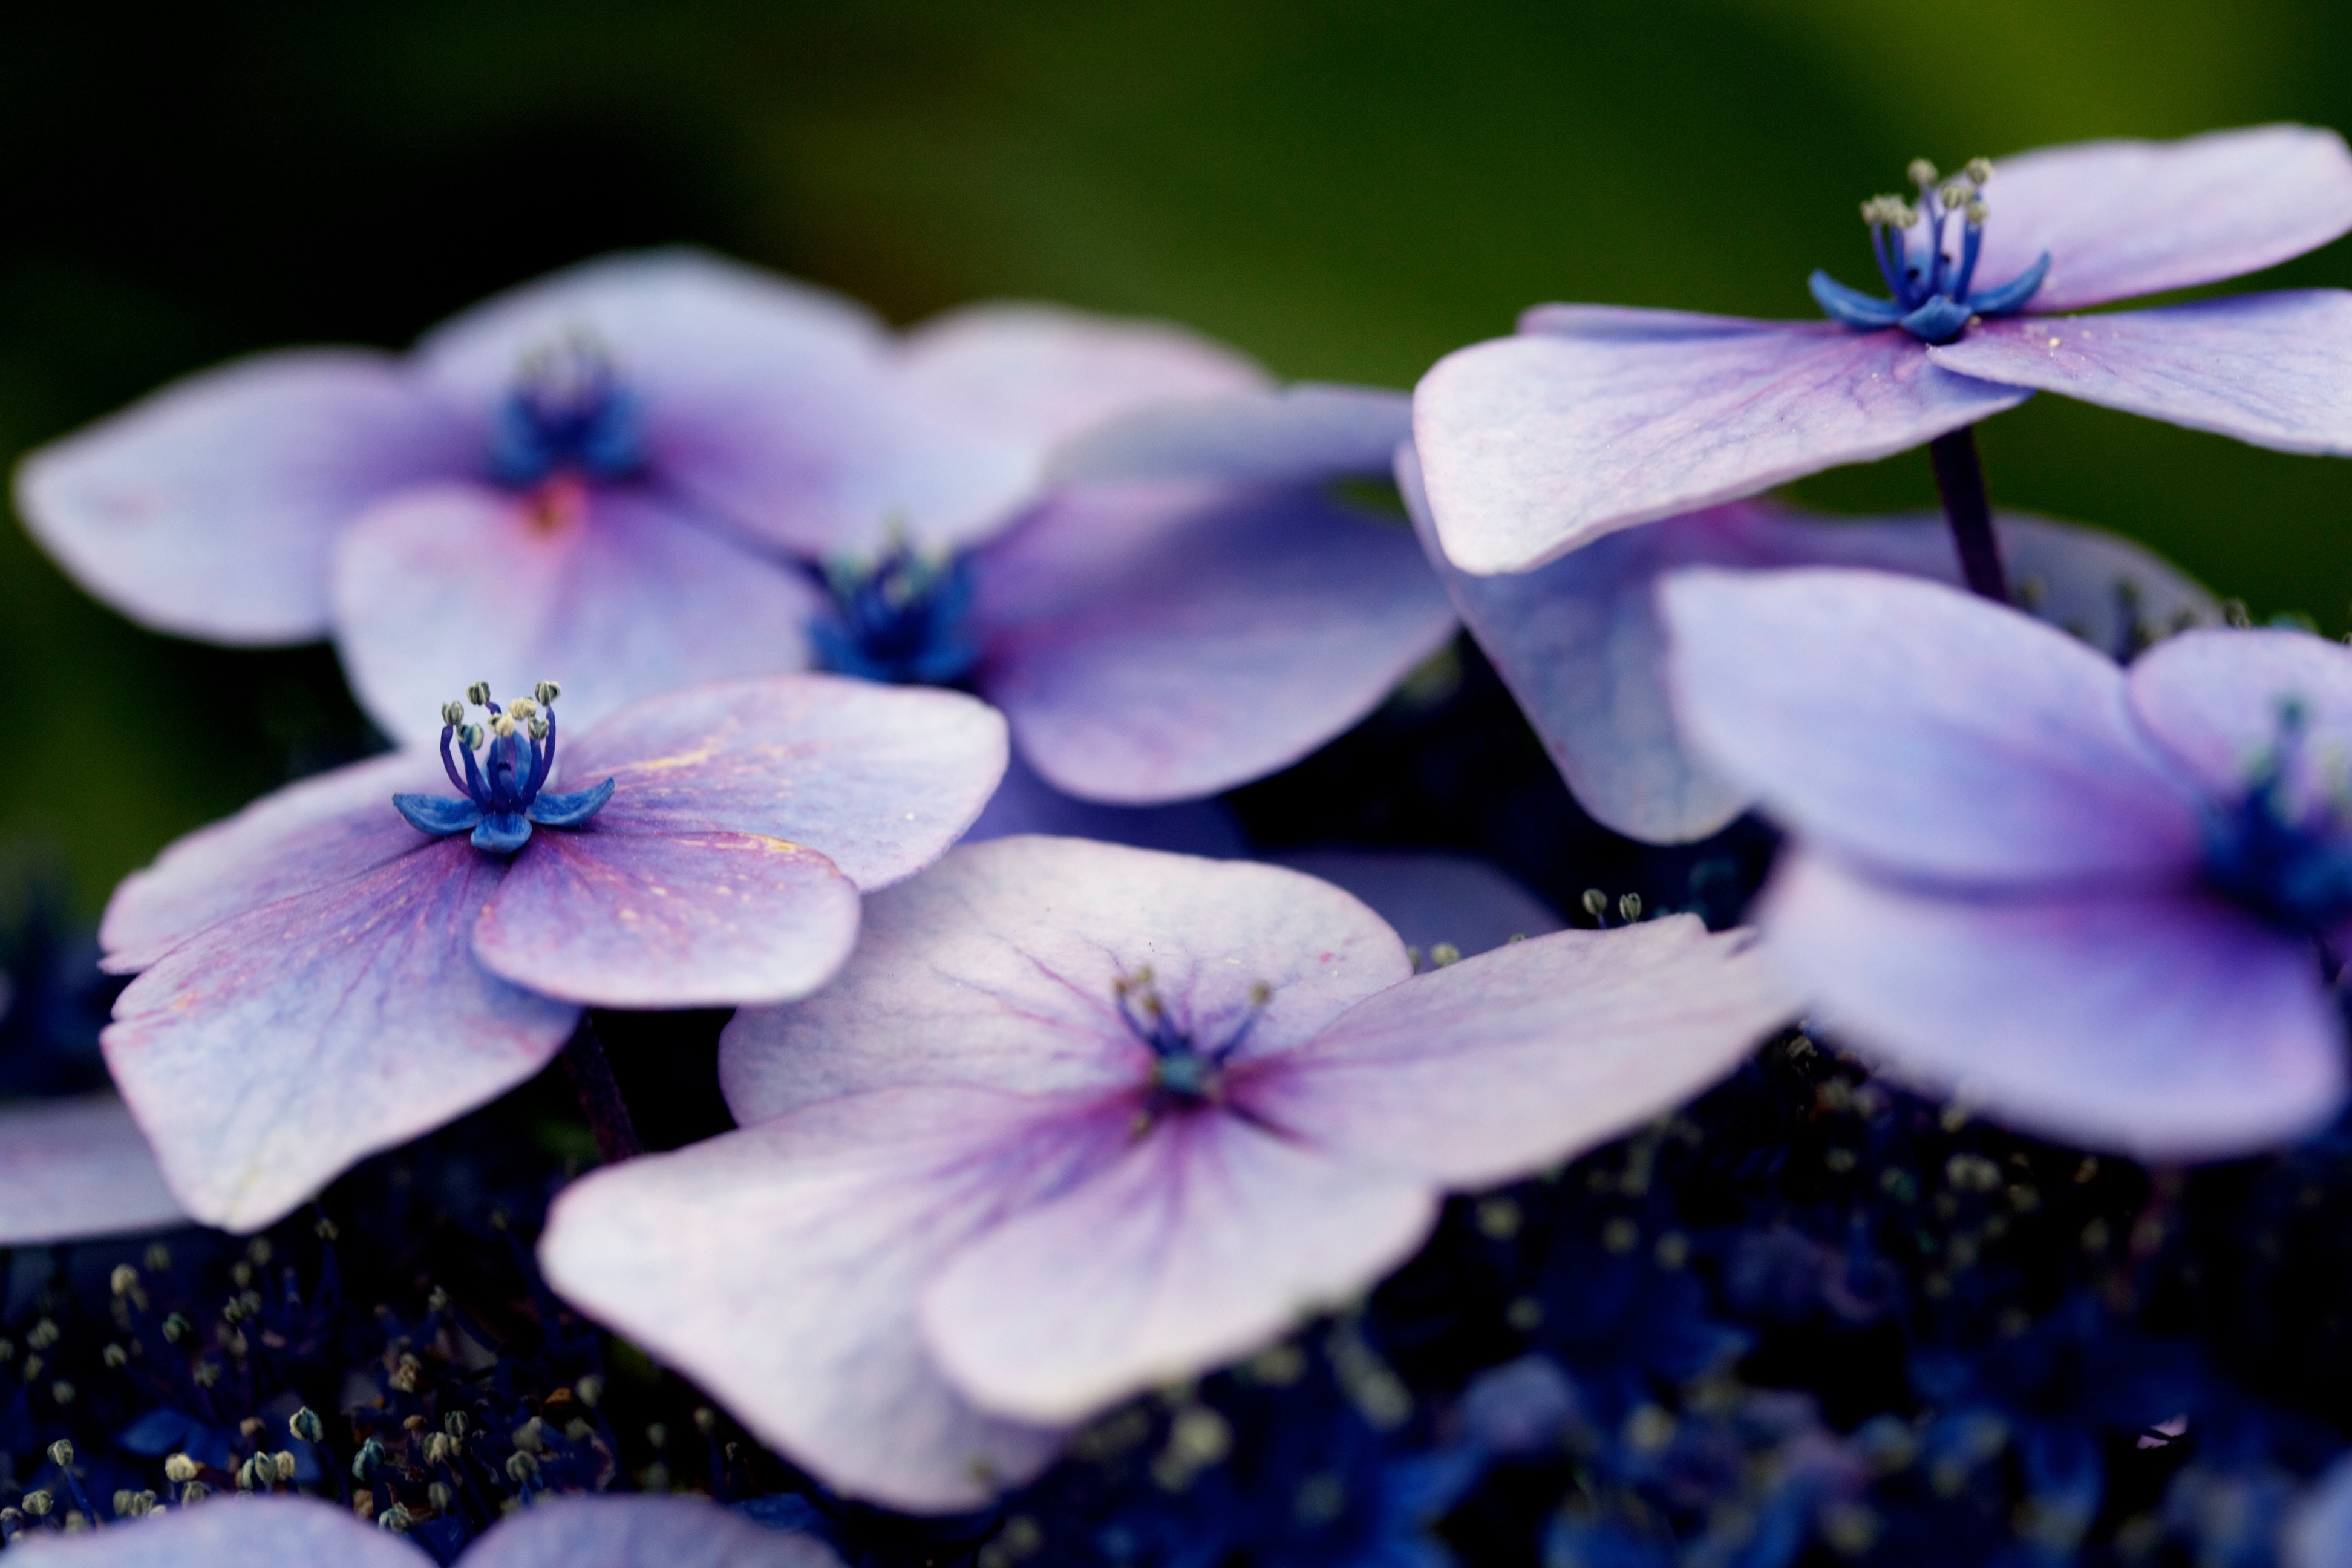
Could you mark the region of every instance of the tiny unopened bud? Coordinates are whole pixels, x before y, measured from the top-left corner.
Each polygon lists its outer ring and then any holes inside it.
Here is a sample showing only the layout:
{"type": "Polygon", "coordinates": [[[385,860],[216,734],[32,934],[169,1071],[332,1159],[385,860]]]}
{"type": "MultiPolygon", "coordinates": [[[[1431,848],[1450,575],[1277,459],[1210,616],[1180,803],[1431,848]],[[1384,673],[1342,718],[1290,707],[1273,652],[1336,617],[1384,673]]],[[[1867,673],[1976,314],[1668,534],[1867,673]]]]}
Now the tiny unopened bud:
{"type": "Polygon", "coordinates": [[[1907,166],[1906,174],[1911,183],[1924,191],[1935,185],[1938,178],[1938,172],[1934,163],[1920,157],[1912,161],[1907,166]]]}
{"type": "Polygon", "coordinates": [[[352,1461],[352,1471],[354,1479],[364,1481],[370,1479],[377,1469],[384,1463],[387,1457],[385,1447],[379,1439],[372,1436],[363,1441],[352,1461]]]}
{"type": "Polygon", "coordinates": [[[1629,892],[1622,896],[1618,901],[1618,910],[1622,919],[1629,922],[1639,921],[1643,905],[1640,894],[1629,892]]]}
{"type": "Polygon", "coordinates": [[[377,1516],[375,1521],[380,1528],[394,1533],[406,1533],[414,1525],[414,1517],[403,1503],[396,1501],[377,1516]]]}
{"type": "Polygon", "coordinates": [[[181,1489],[180,1496],[183,1506],[193,1506],[203,1501],[211,1495],[211,1487],[199,1480],[190,1480],[181,1489]]]}
{"type": "Polygon", "coordinates": [[[22,1500],[22,1507],[26,1513],[36,1518],[46,1518],[50,1512],[54,1505],[54,1499],[51,1493],[44,1489],[37,1489],[25,1494],[22,1500]]]}
{"type": "Polygon", "coordinates": [[[50,1461],[61,1468],[71,1468],[75,1458],[75,1450],[71,1441],[65,1439],[58,1439],[51,1444],[47,1452],[50,1461]]]}
{"type": "Polygon", "coordinates": [[[520,1451],[536,1454],[544,1447],[544,1422],[535,1416],[525,1422],[509,1436],[515,1448],[520,1451]]]}
{"type": "Polygon", "coordinates": [[[1580,898],[1580,905],[1590,916],[1597,921],[1604,917],[1608,905],[1608,900],[1604,891],[1595,887],[1584,890],[1580,898]]]}
{"type": "Polygon", "coordinates": [[[591,1373],[583,1377],[573,1385],[574,1394],[582,1404],[593,1409],[600,1403],[604,1388],[604,1381],[602,1376],[591,1373]]]}
{"type": "Polygon", "coordinates": [[[424,1449],[424,1458],[426,1465],[446,1465],[455,1463],[457,1457],[457,1442],[446,1433],[435,1432],[427,1437],[424,1449]]]}
{"type": "Polygon", "coordinates": [[[167,1316],[163,1325],[163,1332],[167,1342],[176,1343],[185,1338],[193,1330],[193,1323],[184,1314],[174,1311],[167,1316]]]}
{"type": "Polygon", "coordinates": [[[1964,178],[1956,178],[1946,182],[1937,192],[1938,205],[1946,212],[1961,210],[1976,196],[1975,187],[1964,178]]]}
{"type": "Polygon", "coordinates": [[[117,1369],[126,1366],[130,1358],[128,1351],[121,1343],[110,1342],[101,1351],[101,1359],[108,1367],[117,1369]]]}
{"type": "Polygon", "coordinates": [[[443,704],[440,712],[446,726],[454,727],[464,722],[467,710],[463,702],[452,701],[443,704]]]}
{"type": "Polygon", "coordinates": [[[444,1428],[453,1438],[463,1439],[469,1430],[470,1423],[467,1413],[461,1410],[452,1410],[446,1414],[443,1421],[444,1428]]]}
{"type": "Polygon", "coordinates": [[[152,1513],[159,1499],[153,1490],[142,1489],[117,1492],[114,1504],[115,1511],[119,1518],[133,1519],[145,1517],[152,1513]]]}
{"type": "Polygon", "coordinates": [[[198,1463],[183,1451],[167,1457],[164,1463],[164,1472],[167,1479],[175,1485],[182,1485],[195,1479],[201,1470],[198,1463]]]}
{"type": "Polygon", "coordinates": [[[427,1500],[436,1514],[446,1514],[454,1505],[454,1492],[446,1483],[436,1481],[429,1484],[426,1489],[427,1500]]]}
{"type": "Polygon", "coordinates": [[[510,714],[502,711],[490,719],[488,727],[491,733],[499,738],[503,739],[513,735],[517,729],[516,721],[510,714]]]}
{"type": "Polygon", "coordinates": [[[1463,955],[1455,944],[1442,942],[1433,945],[1430,954],[1433,968],[1444,968],[1459,962],[1463,955]]]}
{"type": "Polygon", "coordinates": [[[236,1470],[236,1480],[238,1489],[246,1491],[270,1489],[275,1480],[275,1466],[264,1456],[254,1456],[242,1462],[236,1470]]]}
{"type": "Polygon", "coordinates": [[[491,699],[491,689],[489,684],[485,680],[474,682],[467,687],[466,693],[467,700],[476,706],[486,706],[491,699]]]}
{"type": "Polygon", "coordinates": [[[533,697],[542,706],[553,704],[561,695],[561,684],[552,680],[541,680],[534,685],[533,697]]]}
{"type": "Polygon", "coordinates": [[[127,1296],[139,1284],[139,1271],[130,1264],[120,1264],[110,1272],[110,1282],[111,1293],[118,1297],[127,1296]]]}
{"type": "Polygon", "coordinates": [[[1993,166],[1990,159],[1977,157],[1969,160],[1964,168],[1967,177],[1976,185],[1981,187],[1990,182],[1993,173],[1993,166]]]}
{"type": "Polygon", "coordinates": [[[277,1479],[282,1482],[290,1482],[295,1479],[299,1462],[290,1451],[281,1450],[271,1456],[277,1479]]]}
{"type": "Polygon", "coordinates": [[[324,1425],[319,1414],[307,1405],[297,1410],[289,1419],[289,1430],[292,1436],[307,1443],[317,1444],[324,1440],[324,1425]]]}
{"type": "Polygon", "coordinates": [[[538,1462],[530,1453],[520,1451],[509,1455],[504,1467],[507,1476],[518,1486],[527,1485],[538,1471],[538,1462]]]}
{"type": "Polygon", "coordinates": [[[519,722],[526,722],[539,714],[540,706],[533,699],[526,697],[517,699],[506,706],[506,714],[519,722]]]}

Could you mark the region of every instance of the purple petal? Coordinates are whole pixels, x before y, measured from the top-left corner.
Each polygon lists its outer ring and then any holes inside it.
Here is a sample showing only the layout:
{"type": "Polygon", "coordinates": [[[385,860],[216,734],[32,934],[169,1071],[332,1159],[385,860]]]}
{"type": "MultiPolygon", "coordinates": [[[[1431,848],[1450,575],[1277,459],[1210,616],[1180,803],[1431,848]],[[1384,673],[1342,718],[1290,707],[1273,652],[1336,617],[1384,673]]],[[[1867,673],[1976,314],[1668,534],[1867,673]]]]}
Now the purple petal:
{"type": "Polygon", "coordinates": [[[1999,161],[1984,196],[1990,209],[1976,278],[1979,287],[2000,283],[2049,253],[2052,269],[2028,308],[2052,312],[2215,281],[2258,270],[2311,250],[2352,228],[2352,155],[2332,131],[2283,124],[2219,132],[2168,142],[2110,140],[2045,148],[1999,161]]]}
{"type": "Polygon", "coordinates": [[[1824,568],[1744,574],[1700,567],[1667,577],[1659,595],[1673,642],[1668,673],[1687,741],[1721,773],[1758,792],[1768,813],[1805,838],[1880,867],[1975,887],[2116,878],[2143,883],[2176,879],[2198,861],[2198,804],[2147,745],[2125,707],[2122,671],[2103,655],[2021,615],[1936,584],[1876,573],[1824,568]]]}
{"type": "Polygon", "coordinates": [[[1508,876],[1482,861],[1453,855],[1335,847],[1291,851],[1269,858],[1277,863],[1341,888],[1370,907],[1411,946],[1425,953],[1448,943],[1465,955],[1485,952],[1522,936],[1538,936],[1561,929],[1558,915],[1508,876]]]}
{"type": "Polygon", "coordinates": [[[818,852],[778,839],[742,834],[629,835],[591,827],[583,831],[541,830],[517,856],[475,931],[474,952],[489,971],[539,993],[595,1006],[672,1008],[781,1001],[808,994],[841,966],[856,942],[859,919],[858,889],[818,852]]]}
{"type": "Polygon", "coordinates": [[[696,682],[799,669],[809,660],[803,627],[822,595],[792,566],[756,555],[647,496],[612,489],[543,491],[526,499],[484,486],[448,486],[414,491],[371,510],[347,534],[334,562],[339,647],[357,695],[386,732],[424,745],[438,742],[441,706],[482,679],[499,695],[526,694],[542,678],[562,682],[564,721],[583,726],[639,699],[696,682]]]}
{"type": "Polygon", "coordinates": [[[922,1293],[922,1331],[943,1372],[984,1407],[1034,1422],[1076,1422],[1126,1395],[1201,1372],[1255,1348],[1304,1317],[1356,1295],[1411,1253],[1435,1220],[1437,1197],[1423,1182],[1366,1170],[1217,1110],[1170,1118],[1123,1149],[1116,1163],[961,1247],[922,1293]]]}
{"type": "Polygon", "coordinates": [[[0,1103],[0,1247],[158,1228],[185,1223],[184,1212],[164,1186],[152,1152],[121,1099],[110,1091],[78,1097],[0,1103]]]}
{"type": "Polygon", "coordinates": [[[1958,342],[1928,350],[1936,363],[1957,373],[2044,390],[2278,450],[2312,455],[2352,455],[2352,291],[2313,289],[2248,295],[2149,310],[2082,317],[2019,319],[1981,323],[1958,342]]]}
{"type": "MultiPolygon", "coordinates": [[[[2159,747],[2216,798],[2232,798],[2244,791],[2255,772],[2280,739],[2281,709],[2290,701],[2301,710],[2308,752],[2316,760],[2352,750],[2352,651],[2342,644],[2294,630],[2196,630],[2153,647],[2129,669],[2126,687],[2131,710],[2159,747]]],[[[2316,776],[2289,783],[2324,791],[2334,787],[2333,780],[2316,776]]]]}
{"type": "Polygon", "coordinates": [[[840,1568],[840,1558],[814,1536],[768,1529],[705,1499],[681,1495],[557,1495],[503,1518],[462,1554],[463,1568],[840,1568]]]}
{"type": "Polygon", "coordinates": [[[347,1508],[308,1497],[230,1495],[209,1500],[199,1507],[171,1507],[142,1519],[85,1533],[50,1536],[26,1532],[19,1539],[27,1561],[85,1565],[89,1568],[253,1568],[257,1564],[335,1564],[339,1568],[428,1568],[433,1560],[415,1545],[391,1532],[357,1520],[347,1508]]]}
{"type": "Polygon", "coordinates": [[[310,350],[264,355],[193,375],[97,424],[33,452],[16,471],[16,509],[33,535],[87,590],[149,627],[214,641],[245,645],[305,642],[327,631],[330,548],[341,529],[373,501],[405,487],[466,472],[476,459],[480,435],[386,356],[358,350],[310,350]]]}
{"type": "Polygon", "coordinates": [[[1219,858],[1239,858],[1248,852],[1245,837],[1232,813],[1215,800],[1195,800],[1146,807],[1108,805],[1067,795],[1047,784],[1017,753],[1013,753],[1002,783],[961,842],[972,843],[1028,833],[1085,838],[1219,858]]]}
{"type": "Polygon", "coordinates": [[[570,1032],[578,1009],[510,986],[484,971],[472,956],[469,938],[504,865],[451,838],[331,886],[266,905],[216,923],[173,948],[126,990],[102,1038],[110,1070],[152,1142],[169,1184],[193,1216],[227,1229],[254,1230],[279,1218],[355,1160],[442,1124],[530,1077],[553,1056],[570,1032]]]}
{"type": "Polygon", "coordinates": [[[911,875],[939,857],[979,815],[1005,767],[1006,740],[1002,717],[973,699],[948,690],[887,687],[827,676],[806,675],[735,681],[694,688],[641,702],[582,734],[562,737],[556,774],[567,785],[616,779],[615,795],[595,819],[605,832],[657,835],[711,832],[751,834],[803,845],[826,857],[860,889],[869,891],[911,875]]]}
{"type": "Polygon", "coordinates": [[[1051,477],[1064,483],[1163,479],[1190,479],[1241,483],[1307,483],[1386,472],[1396,447],[1412,434],[1410,395],[1384,389],[1307,384],[1276,390],[1156,405],[1095,426],[1056,448],[1051,463],[1051,477]]]}
{"type": "Polygon", "coordinates": [[[145,969],[171,948],[220,920],[274,900],[327,887],[415,851],[429,840],[404,820],[391,802],[394,793],[446,791],[446,781],[437,758],[413,752],[375,758],[289,785],[247,806],[235,816],[191,833],[169,846],[152,866],[125,879],[110,900],[100,931],[104,969],[120,973],[145,969]]]}
{"type": "Polygon", "coordinates": [[[1752,932],[1708,933],[1694,916],[1679,915],[1605,932],[1570,931],[1514,943],[1423,974],[1362,1002],[1305,1049],[1265,1062],[1261,1077],[1235,1089],[1236,1101],[1315,1145],[1371,1165],[1463,1187],[1492,1184],[1581,1152],[1680,1104],[1721,1077],[1798,1009],[1794,999],[1755,953],[1752,932]]]}
{"type": "Polygon", "coordinates": [[[1164,489],[1067,492],[982,558],[979,613],[988,630],[978,687],[1005,711],[1026,759],[1054,785],[1083,798],[1140,805],[1212,794],[1285,767],[1356,722],[1453,632],[1453,611],[1412,539],[1306,489],[1198,491],[1172,486],[1164,489]]]}
{"type": "Polygon", "coordinates": [[[2336,1459],[2301,1497],[2285,1519],[2277,1541],[2282,1568],[2352,1568],[2352,1455],[2336,1459]]]}
{"type": "Polygon", "coordinates": [[[1082,840],[1020,837],[958,847],[928,874],[868,900],[858,950],[831,985],[797,1006],[740,1011],[721,1039],[720,1082],[738,1121],[754,1124],[828,1098],[898,1085],[972,1084],[1033,1095],[1141,1083],[1150,1058],[1117,1009],[1117,984],[1148,968],[1172,1020],[1204,1041],[1222,1040],[1252,1011],[1251,990],[1264,984],[1271,994],[1249,1035],[1249,1058],[1301,1046],[1356,1002],[1410,975],[1412,967],[1396,935],[1370,910],[1342,890],[1276,866],[1199,859],[1082,840]]]}
{"type": "Polygon", "coordinates": [[[1522,572],[1614,530],[1735,500],[1822,469],[1889,456],[2021,403],[2029,394],[1938,370],[1916,342],[1897,330],[1863,334],[1830,322],[1718,324],[1706,317],[1685,331],[1538,333],[1476,344],[1446,357],[1423,379],[1415,394],[1415,435],[1438,532],[1447,555],[1465,572],[1522,572]]]}
{"type": "Polygon", "coordinates": [[[1882,885],[1801,852],[1776,871],[1760,912],[1769,956],[1818,1003],[1817,1022],[1853,1047],[2038,1134],[2162,1160],[2232,1156],[2290,1141],[2326,1123],[2344,1095],[2341,1029],[2313,948],[2185,885],[2179,891],[2054,893],[2030,897],[1948,898],[1882,885]]]}
{"type": "MultiPolygon", "coordinates": [[[[1102,1151],[1056,1134],[1034,1101],[966,1089],[934,1089],[850,1097],[673,1153],[642,1158],[594,1173],[563,1191],[552,1207],[539,1255],[551,1285],[579,1308],[696,1380],[751,1429],[839,1490],[903,1510],[943,1511],[977,1506],[1044,1468],[1059,1447],[1061,1433],[982,1414],[938,1373],[918,1333],[914,1306],[924,1283],[953,1251],[1037,1190],[1049,1189],[1102,1151]]],[[[1124,1127],[1094,1137],[1116,1149],[1124,1127]]]]}

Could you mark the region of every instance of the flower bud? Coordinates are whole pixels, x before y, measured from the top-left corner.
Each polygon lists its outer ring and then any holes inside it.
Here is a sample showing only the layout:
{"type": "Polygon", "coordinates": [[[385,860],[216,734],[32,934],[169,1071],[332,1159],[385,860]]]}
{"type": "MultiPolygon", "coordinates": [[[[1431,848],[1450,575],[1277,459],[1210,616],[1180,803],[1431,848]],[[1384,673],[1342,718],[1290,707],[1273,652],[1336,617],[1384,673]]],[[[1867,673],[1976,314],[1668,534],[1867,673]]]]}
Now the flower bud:
{"type": "Polygon", "coordinates": [[[386,1450],[380,1439],[371,1436],[362,1443],[352,1462],[352,1472],[354,1479],[363,1481],[371,1479],[374,1473],[386,1460],[386,1450]]]}
{"type": "Polygon", "coordinates": [[[282,1482],[292,1482],[296,1477],[299,1463],[290,1451],[281,1450],[271,1456],[277,1479],[282,1482]]]}
{"type": "Polygon", "coordinates": [[[65,1439],[58,1439],[51,1444],[47,1452],[50,1461],[61,1468],[71,1468],[75,1458],[75,1450],[71,1441],[65,1439]]]}
{"type": "Polygon", "coordinates": [[[531,697],[518,698],[505,707],[507,714],[519,722],[526,722],[539,712],[541,707],[531,697]]]}
{"type": "Polygon", "coordinates": [[[509,1455],[505,1462],[505,1470],[510,1480],[519,1486],[526,1485],[538,1473],[538,1463],[529,1452],[518,1451],[509,1455]]]}
{"type": "Polygon", "coordinates": [[[289,1428],[292,1436],[307,1443],[317,1444],[324,1440],[323,1422],[318,1414],[307,1405],[297,1410],[289,1419],[289,1428]]]}
{"type": "Polygon", "coordinates": [[[46,1518],[50,1512],[54,1505],[53,1494],[44,1489],[37,1489],[25,1493],[22,1499],[22,1507],[26,1513],[36,1518],[46,1518]]]}

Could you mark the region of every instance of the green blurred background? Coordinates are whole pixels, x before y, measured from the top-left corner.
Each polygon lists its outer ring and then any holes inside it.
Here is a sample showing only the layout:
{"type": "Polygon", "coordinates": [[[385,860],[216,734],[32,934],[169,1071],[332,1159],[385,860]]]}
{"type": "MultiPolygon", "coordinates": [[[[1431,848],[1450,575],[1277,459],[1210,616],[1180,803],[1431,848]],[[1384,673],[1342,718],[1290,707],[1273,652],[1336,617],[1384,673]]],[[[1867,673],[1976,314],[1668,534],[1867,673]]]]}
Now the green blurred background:
{"type": "MultiPolygon", "coordinates": [[[[0,443],[15,454],[187,370],[259,347],[324,339],[395,344],[486,291],[610,247],[691,239],[838,287],[905,321],[976,296],[1027,295],[1181,320],[1253,350],[1283,374],[1407,384],[1449,347],[1504,331],[1523,305],[1557,298],[1806,316],[1805,273],[1821,264],[1859,284],[1871,272],[1854,205],[1920,154],[1944,163],[2095,134],[2170,135],[2278,118],[2352,126],[2352,16],[2283,0],[1986,0],[1960,9],[1863,0],[1642,0],[1641,4],[1001,0],[1001,4],[648,5],[468,0],[462,4],[13,8],[0,22],[0,443]]],[[[0,842],[52,846],[85,908],[172,835],[360,742],[325,650],[235,654],[141,634],[79,595],[12,527],[0,531],[0,842]]],[[[1989,426],[1983,443],[1997,500],[2128,531],[2262,613],[2296,607],[2339,632],[2352,611],[2352,463],[2280,457],[2045,397],[1989,426]]],[[[1916,454],[1809,482],[1803,499],[1847,511],[1930,502],[1926,459],[1916,454]]],[[[2352,249],[2342,244],[2280,270],[2277,282],[2352,284],[2352,249]]]]}

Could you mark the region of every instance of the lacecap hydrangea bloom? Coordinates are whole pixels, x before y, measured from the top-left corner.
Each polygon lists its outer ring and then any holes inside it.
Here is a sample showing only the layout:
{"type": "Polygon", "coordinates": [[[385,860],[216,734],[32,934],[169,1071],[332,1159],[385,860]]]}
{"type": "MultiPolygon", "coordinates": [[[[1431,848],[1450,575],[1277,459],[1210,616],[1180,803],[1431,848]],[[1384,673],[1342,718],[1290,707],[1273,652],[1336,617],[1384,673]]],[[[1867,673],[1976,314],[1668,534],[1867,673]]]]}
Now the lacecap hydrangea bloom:
{"type": "Polygon", "coordinates": [[[927,866],[972,822],[1005,766],[1003,719],[970,697],[801,674],[707,685],[646,700],[567,739],[557,733],[553,686],[501,704],[486,686],[446,706],[439,752],[414,748],[297,784],[180,841],[116,890],[100,931],[108,969],[136,973],[102,1039],[108,1065],[190,1215],[226,1228],[253,1228],[278,1217],[355,1159],[426,1131],[531,1076],[565,1043],[585,1005],[666,1008],[780,1000],[814,991],[840,966],[857,937],[860,896],[927,866]]]}
{"type": "Polygon", "coordinates": [[[1947,437],[2045,390],[2285,451],[2352,454],[2352,295],[2337,289],[2280,290],[2087,316],[2086,307],[2223,280],[2290,259],[2352,229],[2352,156],[2334,132],[2282,125],[2210,133],[2173,142],[2108,141],[2042,149],[1943,178],[1925,163],[1913,165],[1917,197],[1876,196],[1863,208],[1887,297],[1870,297],[1815,272],[1811,288],[1828,320],[1782,323],[1658,310],[1580,305],[1540,306],[1522,318],[1518,335],[1463,349],[1437,363],[1415,392],[1415,431],[1438,534],[1451,561],[1473,574],[1526,571],[1613,531],[1732,500],[1831,467],[1875,459],[1947,437]]]}
{"type": "Polygon", "coordinates": [[[2160,1159],[2230,1156],[2298,1137],[2324,1126],[2345,1098],[2345,1039],[2336,975],[2352,926],[2352,811],[2344,773],[2352,742],[2352,649],[2300,631],[2199,629],[2167,639],[2125,668],[2061,631],[1935,584],[1862,571],[1817,569],[1739,575],[1705,568],[1669,577],[1661,589],[1676,708],[1695,748],[1793,837],[1756,910],[1768,953],[1814,1005],[1818,1023],[1896,1068],[2041,1134],[2160,1159]]]}
{"type": "Polygon", "coordinates": [[[1014,837],[958,848],[929,873],[873,900],[860,949],[835,982],[800,1005],[740,1011],[722,1041],[721,1081],[742,1131],[593,1173],[558,1198],[540,1253],[551,1283],[572,1302],[691,1374],[751,1426],[838,1489],[919,1511],[970,1508],[1045,1468],[1076,1424],[1124,1395],[1202,1371],[1272,1338],[1298,1315],[1362,1290],[1423,1240],[1446,1190],[1499,1182],[1591,1146],[1674,1105],[1723,1072],[1789,1011],[1739,933],[1710,936],[1695,918],[1534,937],[1417,975],[1397,933],[1350,895],[1295,871],[1071,840],[1014,837]]]}

